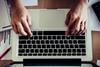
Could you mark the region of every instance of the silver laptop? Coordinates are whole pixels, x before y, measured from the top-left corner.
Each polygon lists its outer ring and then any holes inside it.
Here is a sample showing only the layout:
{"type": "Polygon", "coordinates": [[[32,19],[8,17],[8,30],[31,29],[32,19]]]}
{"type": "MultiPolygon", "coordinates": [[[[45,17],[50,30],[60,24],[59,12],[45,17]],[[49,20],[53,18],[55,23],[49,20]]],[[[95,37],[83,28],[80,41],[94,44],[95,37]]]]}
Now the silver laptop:
{"type": "MultiPolygon", "coordinates": [[[[59,60],[63,59],[64,60],[76,60],[77,62],[77,59],[83,61],[92,61],[92,50],[91,37],[91,33],[89,23],[87,23],[87,32],[86,30],[85,35],[65,35],[66,27],[64,24],[64,23],[66,16],[66,15],[70,9],[29,9],[29,12],[31,16],[32,22],[32,26],[31,30],[33,34],[33,36],[31,37],[18,35],[16,34],[12,31],[11,33],[11,37],[12,53],[12,60],[15,61],[24,61],[22,62],[30,61],[34,61],[34,63],[37,63],[32,65],[41,66],[41,65],[36,62],[43,63],[41,62],[46,62],[46,59],[48,59],[47,62],[51,60],[51,59],[55,60],[55,61],[59,59],[59,60]],[[36,61],[37,60],[39,61],[36,61]]],[[[59,62],[58,66],[60,64],[59,62]]],[[[44,65],[46,65],[45,63],[44,65]]]]}

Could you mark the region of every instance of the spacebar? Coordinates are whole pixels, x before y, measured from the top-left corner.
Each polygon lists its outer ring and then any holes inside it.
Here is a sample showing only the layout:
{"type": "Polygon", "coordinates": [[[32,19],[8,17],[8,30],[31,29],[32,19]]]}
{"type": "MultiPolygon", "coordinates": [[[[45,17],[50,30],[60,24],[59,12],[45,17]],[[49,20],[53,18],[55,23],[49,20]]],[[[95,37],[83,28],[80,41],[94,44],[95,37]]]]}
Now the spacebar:
{"type": "Polygon", "coordinates": [[[22,65],[27,66],[81,66],[81,59],[25,59],[23,60],[24,64],[22,65]]]}

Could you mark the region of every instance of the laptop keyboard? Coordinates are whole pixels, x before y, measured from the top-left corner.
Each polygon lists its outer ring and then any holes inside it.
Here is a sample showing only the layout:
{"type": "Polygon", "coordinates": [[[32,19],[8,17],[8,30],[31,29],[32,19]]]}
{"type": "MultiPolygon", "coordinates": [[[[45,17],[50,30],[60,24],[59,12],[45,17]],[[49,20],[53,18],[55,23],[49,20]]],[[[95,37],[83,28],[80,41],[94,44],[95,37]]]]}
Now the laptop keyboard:
{"type": "Polygon", "coordinates": [[[33,31],[33,33],[32,31],[33,35],[32,37],[24,36],[19,36],[19,42],[18,55],[21,56],[85,56],[86,54],[86,50],[85,39],[85,35],[65,35],[65,31],[33,31]]]}

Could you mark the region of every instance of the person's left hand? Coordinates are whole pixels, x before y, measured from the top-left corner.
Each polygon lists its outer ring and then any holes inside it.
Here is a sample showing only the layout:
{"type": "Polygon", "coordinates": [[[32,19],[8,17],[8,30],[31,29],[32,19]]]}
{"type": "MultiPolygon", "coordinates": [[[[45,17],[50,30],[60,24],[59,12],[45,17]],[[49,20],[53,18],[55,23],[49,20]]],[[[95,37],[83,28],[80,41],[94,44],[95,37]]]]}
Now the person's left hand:
{"type": "Polygon", "coordinates": [[[67,13],[67,17],[65,23],[66,25],[67,23],[68,27],[66,33],[71,35],[71,34],[75,35],[85,33],[87,20],[87,4],[83,2],[80,2],[78,3],[72,7],[68,14],[67,13]]]}

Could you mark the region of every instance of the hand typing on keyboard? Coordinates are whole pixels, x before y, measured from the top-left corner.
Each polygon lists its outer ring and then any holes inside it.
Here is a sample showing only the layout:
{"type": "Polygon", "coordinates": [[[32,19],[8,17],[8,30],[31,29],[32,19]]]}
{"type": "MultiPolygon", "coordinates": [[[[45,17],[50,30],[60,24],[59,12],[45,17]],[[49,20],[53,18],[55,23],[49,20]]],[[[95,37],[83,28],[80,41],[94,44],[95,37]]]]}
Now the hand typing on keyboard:
{"type": "Polygon", "coordinates": [[[86,27],[87,17],[87,5],[86,1],[88,0],[77,0],[80,2],[78,2],[74,5],[73,6],[67,15],[67,20],[66,18],[65,24],[68,25],[67,32],[65,33],[70,34],[75,34],[73,35],[78,34],[86,33],[85,32],[86,28],[85,25],[86,27]]]}
{"type": "MultiPolygon", "coordinates": [[[[85,27],[87,20],[87,15],[86,17],[87,13],[87,5],[86,1],[88,0],[75,0],[78,1],[71,9],[67,15],[69,17],[66,19],[66,23],[67,21],[69,22],[65,24],[68,24],[68,27],[67,34],[80,34],[85,32],[86,27],[85,27]]],[[[27,35],[32,36],[32,34],[30,28],[31,24],[30,17],[28,14],[27,9],[21,4],[20,0],[15,0],[10,4],[12,4],[11,17],[12,22],[11,23],[12,26],[14,31],[19,34],[21,34],[25,36],[27,35]]]]}
{"type": "Polygon", "coordinates": [[[31,24],[32,26],[30,16],[29,17],[28,12],[26,8],[21,4],[20,0],[13,0],[15,1],[11,1],[15,3],[12,3],[11,14],[11,24],[13,28],[13,29],[17,34],[21,34],[25,36],[27,35],[32,36],[32,35],[30,28],[31,24]]]}

